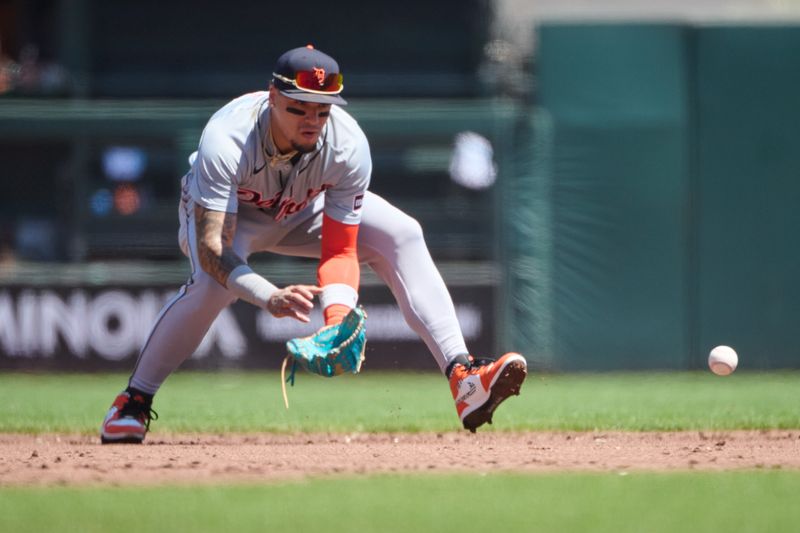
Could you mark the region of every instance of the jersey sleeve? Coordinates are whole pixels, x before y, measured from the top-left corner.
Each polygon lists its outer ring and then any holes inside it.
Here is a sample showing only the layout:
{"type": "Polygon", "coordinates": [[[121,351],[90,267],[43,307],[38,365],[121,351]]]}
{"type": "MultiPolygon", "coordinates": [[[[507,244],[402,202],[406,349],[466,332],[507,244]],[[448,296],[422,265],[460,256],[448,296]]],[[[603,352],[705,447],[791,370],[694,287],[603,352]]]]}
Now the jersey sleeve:
{"type": "Polygon", "coordinates": [[[356,225],[360,223],[363,200],[371,179],[372,163],[369,145],[365,136],[362,136],[349,153],[343,155],[342,174],[335,186],[326,190],[324,212],[328,217],[343,224],[356,225]]]}
{"type": "Polygon", "coordinates": [[[192,168],[193,178],[190,190],[194,202],[210,210],[234,213],[238,210],[237,192],[238,186],[237,174],[242,153],[241,149],[233,138],[220,131],[213,128],[204,131],[192,168]]]}

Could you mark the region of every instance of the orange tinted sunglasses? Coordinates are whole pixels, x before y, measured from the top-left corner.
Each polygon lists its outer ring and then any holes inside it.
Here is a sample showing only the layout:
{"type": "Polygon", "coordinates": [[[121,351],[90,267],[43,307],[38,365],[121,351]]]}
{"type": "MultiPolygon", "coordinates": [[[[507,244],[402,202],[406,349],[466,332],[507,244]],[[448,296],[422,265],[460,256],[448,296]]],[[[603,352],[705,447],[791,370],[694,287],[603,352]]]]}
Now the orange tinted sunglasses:
{"type": "Polygon", "coordinates": [[[292,85],[301,90],[317,94],[335,95],[340,93],[343,89],[343,77],[341,73],[335,73],[324,76],[320,76],[320,71],[297,71],[294,80],[281,75],[273,73],[274,78],[285,83],[292,85]]]}

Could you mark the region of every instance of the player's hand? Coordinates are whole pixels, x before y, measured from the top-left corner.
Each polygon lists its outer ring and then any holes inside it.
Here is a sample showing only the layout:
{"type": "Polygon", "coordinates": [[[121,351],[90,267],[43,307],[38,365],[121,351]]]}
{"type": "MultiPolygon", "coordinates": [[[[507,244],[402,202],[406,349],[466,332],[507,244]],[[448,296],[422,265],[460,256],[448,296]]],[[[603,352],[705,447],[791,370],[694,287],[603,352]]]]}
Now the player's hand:
{"type": "Polygon", "coordinates": [[[322,292],[322,288],[312,285],[290,285],[273,293],[268,300],[266,307],[267,311],[277,318],[286,317],[290,317],[305,323],[311,322],[309,314],[313,307],[313,300],[314,296],[322,292]]]}

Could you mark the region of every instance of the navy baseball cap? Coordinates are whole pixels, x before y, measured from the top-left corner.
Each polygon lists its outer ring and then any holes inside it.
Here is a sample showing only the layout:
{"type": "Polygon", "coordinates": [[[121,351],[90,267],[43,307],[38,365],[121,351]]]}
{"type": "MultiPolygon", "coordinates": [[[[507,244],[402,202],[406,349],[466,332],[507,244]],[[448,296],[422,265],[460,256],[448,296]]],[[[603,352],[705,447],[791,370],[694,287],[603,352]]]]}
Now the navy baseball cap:
{"type": "Polygon", "coordinates": [[[312,44],[287,51],[279,57],[274,68],[272,81],[281,94],[290,98],[301,101],[328,104],[346,105],[347,103],[340,95],[343,89],[342,77],[338,64],[333,58],[318,50],[314,49],[312,44]]]}

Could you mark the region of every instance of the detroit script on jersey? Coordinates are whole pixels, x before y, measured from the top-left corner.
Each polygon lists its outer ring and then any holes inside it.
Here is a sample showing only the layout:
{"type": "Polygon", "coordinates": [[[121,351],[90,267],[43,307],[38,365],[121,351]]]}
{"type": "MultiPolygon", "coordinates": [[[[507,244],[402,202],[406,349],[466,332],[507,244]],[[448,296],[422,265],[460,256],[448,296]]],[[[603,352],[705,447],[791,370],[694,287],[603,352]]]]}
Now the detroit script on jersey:
{"type": "MultiPolygon", "coordinates": [[[[320,193],[331,187],[331,185],[323,183],[318,189],[307,189],[304,200],[298,203],[291,197],[282,200],[283,191],[280,191],[271,198],[263,198],[259,192],[241,187],[238,188],[237,194],[239,202],[249,204],[265,211],[275,211],[274,218],[278,222],[285,217],[291,215],[300,211],[307,207],[310,201],[320,193]]],[[[354,205],[357,210],[361,205],[356,206],[356,202],[354,199],[354,205]]]]}
{"type": "Polygon", "coordinates": [[[275,148],[269,144],[269,121],[268,92],[255,92],[235,99],[214,114],[204,129],[198,149],[190,158],[191,168],[186,178],[193,201],[210,210],[232,212],[238,212],[240,205],[262,210],[275,220],[280,221],[305,209],[316,196],[325,193],[324,213],[344,224],[356,224],[361,220],[360,204],[370,180],[372,165],[367,139],[355,120],[341,108],[334,105],[314,151],[304,154],[292,161],[269,162],[275,148]]]}

